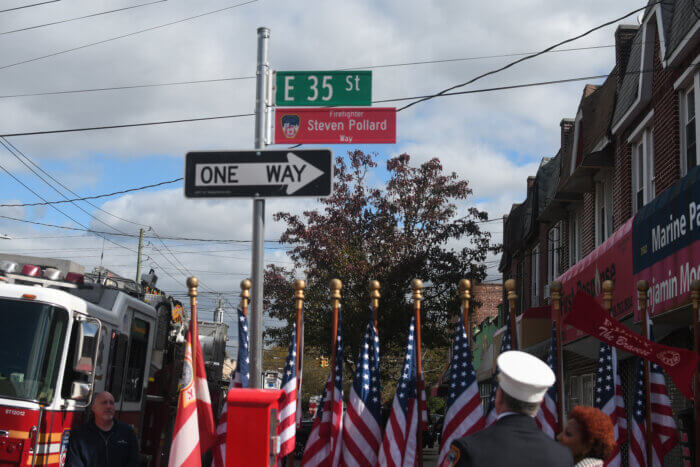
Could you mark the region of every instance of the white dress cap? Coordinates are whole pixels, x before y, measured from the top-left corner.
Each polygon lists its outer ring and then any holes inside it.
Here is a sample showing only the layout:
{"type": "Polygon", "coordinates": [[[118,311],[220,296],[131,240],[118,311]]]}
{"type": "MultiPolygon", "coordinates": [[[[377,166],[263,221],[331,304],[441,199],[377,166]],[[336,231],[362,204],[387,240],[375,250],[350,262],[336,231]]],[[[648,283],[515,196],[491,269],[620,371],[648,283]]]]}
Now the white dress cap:
{"type": "Polygon", "coordinates": [[[515,399],[525,402],[541,402],[547,389],[555,383],[555,375],[548,365],[538,358],[522,351],[508,351],[501,354],[497,359],[497,364],[500,370],[499,383],[503,391],[515,399]]]}

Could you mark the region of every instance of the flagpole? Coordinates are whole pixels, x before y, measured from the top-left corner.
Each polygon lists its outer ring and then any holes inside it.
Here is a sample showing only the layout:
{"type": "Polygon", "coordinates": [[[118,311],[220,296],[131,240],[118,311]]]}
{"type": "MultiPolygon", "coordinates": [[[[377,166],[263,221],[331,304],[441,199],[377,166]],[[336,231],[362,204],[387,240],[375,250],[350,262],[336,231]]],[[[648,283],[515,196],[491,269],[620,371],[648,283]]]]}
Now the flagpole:
{"type": "Polygon", "coordinates": [[[512,348],[516,351],[519,347],[519,343],[517,339],[516,319],[515,314],[515,302],[518,297],[515,291],[516,285],[516,281],[513,279],[508,279],[505,283],[505,287],[507,291],[507,296],[509,304],[509,315],[511,338],[512,348]]]}
{"type": "Polygon", "coordinates": [[[370,294],[372,313],[372,317],[375,329],[378,336],[378,309],[380,294],[380,283],[376,280],[371,280],[370,283],[370,294]]]}
{"type": "MultiPolygon", "coordinates": [[[[302,350],[301,340],[302,338],[302,327],[303,313],[304,291],[306,284],[304,280],[299,279],[294,282],[293,288],[297,314],[296,317],[296,349],[297,354],[295,359],[296,381],[296,387],[297,397],[299,397],[300,386],[301,382],[300,372],[300,362],[302,350]]],[[[290,467],[294,466],[294,451],[287,456],[287,465],[290,467]]]]}
{"type": "MultiPolygon", "coordinates": [[[[695,437],[695,463],[696,467],[700,467],[700,374],[697,368],[695,373],[694,396],[695,437]]],[[[690,285],[693,310],[694,347],[695,353],[700,353],[700,323],[698,322],[700,305],[700,280],[693,280],[690,285]]]]}
{"type": "Polygon", "coordinates": [[[467,335],[467,343],[471,346],[470,338],[469,323],[469,302],[471,298],[470,292],[471,286],[471,282],[467,279],[463,279],[459,281],[458,288],[460,292],[459,296],[461,300],[462,310],[462,319],[467,335]]]}
{"type": "Polygon", "coordinates": [[[562,285],[560,281],[553,281],[550,285],[550,293],[555,322],[556,359],[557,363],[556,373],[557,385],[557,399],[558,431],[563,431],[564,421],[564,407],[563,386],[564,382],[563,367],[562,332],[561,293],[562,285]]]}
{"type": "Polygon", "coordinates": [[[196,344],[198,340],[194,339],[198,336],[197,313],[197,298],[198,294],[197,290],[198,284],[198,279],[193,276],[187,279],[188,293],[190,300],[191,311],[190,332],[191,355],[192,359],[192,380],[196,386],[197,377],[196,373],[197,365],[196,352],[198,347],[196,344]]]}
{"type": "Polygon", "coordinates": [[[330,402],[334,401],[335,383],[335,373],[336,359],[337,339],[338,313],[340,304],[342,283],[339,279],[332,279],[330,283],[332,310],[332,340],[331,359],[330,363],[331,367],[331,383],[330,402]]]}
{"type": "Polygon", "coordinates": [[[411,283],[411,287],[413,291],[412,297],[414,301],[415,330],[416,340],[415,344],[416,350],[416,382],[418,409],[417,446],[417,463],[418,467],[423,467],[422,433],[423,429],[422,410],[422,394],[421,381],[422,377],[421,344],[421,302],[423,298],[422,294],[423,284],[421,280],[417,279],[413,279],[411,283]]]}
{"type": "MultiPolygon", "coordinates": [[[[652,466],[652,440],[653,432],[651,412],[650,371],[649,360],[643,358],[644,374],[644,384],[646,412],[646,461],[648,466],[652,466]]],[[[640,311],[642,315],[642,334],[644,338],[649,339],[649,334],[648,330],[649,320],[646,308],[648,295],[649,283],[644,280],[640,280],[637,285],[638,293],[638,302],[640,311]]]]}

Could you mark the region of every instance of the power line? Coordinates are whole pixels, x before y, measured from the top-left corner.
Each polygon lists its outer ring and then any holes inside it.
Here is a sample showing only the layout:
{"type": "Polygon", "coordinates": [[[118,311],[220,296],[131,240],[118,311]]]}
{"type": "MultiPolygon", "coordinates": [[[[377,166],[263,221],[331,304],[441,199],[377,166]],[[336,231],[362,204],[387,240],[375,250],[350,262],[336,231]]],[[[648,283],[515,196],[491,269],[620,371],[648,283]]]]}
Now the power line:
{"type": "Polygon", "coordinates": [[[89,131],[111,129],[148,126],[192,122],[225,119],[245,117],[250,117],[256,115],[253,113],[248,113],[244,114],[240,114],[217,116],[183,119],[148,122],[125,124],[78,128],[58,130],[39,131],[18,133],[1,134],[0,137],[31,136],[38,135],[63,133],[89,131]]]}
{"type": "Polygon", "coordinates": [[[147,32],[188,21],[194,19],[224,11],[259,1],[257,0],[250,0],[245,2],[236,4],[226,7],[189,17],[163,24],[136,31],[129,33],[90,43],[64,50],[33,58],[1,66],[0,69],[1,70],[21,65],[64,54],[113,41],[147,32]]]}
{"type": "Polygon", "coordinates": [[[59,2],[61,0],[48,0],[41,2],[27,5],[16,7],[0,10],[0,13],[18,10],[47,4],[59,2]]]}
{"type": "Polygon", "coordinates": [[[0,99],[39,96],[56,95],[80,93],[86,93],[119,90],[125,90],[143,88],[147,88],[195,84],[234,81],[241,80],[255,79],[255,76],[243,76],[239,77],[218,78],[212,79],[196,80],[162,83],[142,84],[119,86],[96,88],[78,89],[74,90],[54,91],[6,95],[0,95],[0,99]]]}
{"type": "Polygon", "coordinates": [[[78,201],[82,201],[103,198],[142,190],[155,187],[173,183],[183,180],[183,176],[179,178],[148,185],[123,190],[110,193],[85,197],[70,199],[35,203],[13,204],[0,204],[0,207],[25,207],[47,205],[53,204],[72,203],[78,201]]]}
{"type": "MultiPolygon", "coordinates": [[[[240,76],[236,77],[229,77],[171,82],[138,84],[129,85],[68,90],[0,95],[0,99],[70,94],[79,93],[85,93],[144,88],[162,87],[234,81],[255,79],[255,76],[240,76]]],[[[445,63],[477,60],[506,57],[529,55],[535,52],[520,52],[516,53],[499,54],[456,58],[427,60],[388,64],[339,68],[339,70],[346,70],[375,69],[445,63]]],[[[600,49],[605,48],[615,47],[614,43],[611,45],[605,45],[581,47],[556,50],[550,51],[560,53],[565,52],[600,49]]]]}
{"type": "MultiPolygon", "coordinates": [[[[0,218],[19,222],[65,230],[89,232],[97,235],[104,234],[102,235],[120,236],[132,238],[138,238],[140,234],[126,234],[111,232],[107,232],[86,228],[78,228],[34,221],[4,215],[0,215],[0,218]]],[[[251,240],[235,239],[211,239],[171,236],[161,236],[165,240],[191,241],[204,242],[211,242],[244,243],[251,243],[251,240]]],[[[265,242],[276,243],[280,243],[279,240],[266,239],[265,242]]],[[[150,236],[144,236],[144,238],[157,238],[150,236]]]]}
{"type": "Polygon", "coordinates": [[[157,0],[151,2],[139,4],[127,7],[111,10],[95,13],[88,15],[62,20],[42,24],[3,32],[0,32],[0,36],[20,32],[31,30],[54,25],[67,23],[74,21],[98,16],[132,9],[150,5],[167,1],[168,0],[157,0]]]}
{"type": "MultiPolygon", "coordinates": [[[[25,184],[19,179],[6,169],[4,166],[0,165],[0,169],[7,173],[13,179],[20,184],[29,191],[36,195],[39,199],[45,200],[42,196],[25,184]]],[[[86,229],[86,227],[75,219],[59,209],[53,205],[49,206],[72,221],[78,225],[86,229]]],[[[136,253],[136,251],[129,248],[103,236],[102,238],[122,248],[136,253]]],[[[0,143],[5,144],[0,141],[0,143]]],[[[7,146],[5,146],[8,150],[7,146]]]]}
{"type": "Polygon", "coordinates": [[[583,33],[568,39],[559,42],[536,53],[528,55],[517,60],[511,62],[502,67],[481,74],[463,83],[452,86],[430,96],[423,97],[398,109],[397,112],[404,110],[422,102],[433,99],[453,90],[473,83],[487,76],[495,74],[505,70],[519,63],[529,60],[546,53],[562,45],[579,39],[593,32],[620,21],[637,12],[646,10],[648,6],[660,3],[662,0],[634,10],[619,17],[592,28],[583,33]]]}
{"type": "MultiPolygon", "coordinates": [[[[24,161],[27,161],[52,180],[73,195],[79,196],[69,188],[43,169],[30,158],[8,140],[5,138],[0,138],[0,143],[16,158],[45,184],[55,191],[61,196],[67,199],[68,197],[62,192],[40,175],[24,161]],[[20,154],[22,158],[19,157],[20,154]]],[[[71,202],[73,205],[84,213],[98,222],[120,233],[124,233],[124,232],[111,225],[84,209],[79,205],[74,202],[71,202]]],[[[48,200],[41,198],[45,203],[48,200]]],[[[48,205],[54,207],[52,203],[48,205]]]]}
{"type": "MultiPolygon", "coordinates": [[[[588,76],[536,82],[464,91],[450,92],[437,95],[433,95],[402,97],[378,100],[371,101],[374,104],[379,103],[396,102],[405,100],[424,99],[430,99],[438,97],[445,97],[498,91],[567,83],[597,79],[602,79],[611,76],[621,76],[648,73],[653,73],[653,69],[646,70],[632,71],[621,73],[611,73],[603,75],[592,75],[588,76]]],[[[57,130],[48,130],[28,132],[11,133],[2,135],[0,137],[28,136],[63,133],[89,131],[158,125],[204,121],[211,120],[250,117],[255,116],[254,112],[253,113],[240,114],[183,119],[113,125],[109,125],[57,130]]],[[[302,146],[300,144],[292,146],[292,148],[302,146]]]]}

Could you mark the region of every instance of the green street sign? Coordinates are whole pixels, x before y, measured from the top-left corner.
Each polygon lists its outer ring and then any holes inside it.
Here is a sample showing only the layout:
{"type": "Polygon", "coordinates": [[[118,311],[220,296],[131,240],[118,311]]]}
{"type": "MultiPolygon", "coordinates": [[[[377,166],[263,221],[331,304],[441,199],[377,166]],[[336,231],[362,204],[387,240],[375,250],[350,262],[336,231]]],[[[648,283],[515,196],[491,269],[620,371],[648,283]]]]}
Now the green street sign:
{"type": "Polygon", "coordinates": [[[275,105],[279,107],[316,106],[371,106],[371,86],[372,82],[371,71],[276,71],[275,105]]]}

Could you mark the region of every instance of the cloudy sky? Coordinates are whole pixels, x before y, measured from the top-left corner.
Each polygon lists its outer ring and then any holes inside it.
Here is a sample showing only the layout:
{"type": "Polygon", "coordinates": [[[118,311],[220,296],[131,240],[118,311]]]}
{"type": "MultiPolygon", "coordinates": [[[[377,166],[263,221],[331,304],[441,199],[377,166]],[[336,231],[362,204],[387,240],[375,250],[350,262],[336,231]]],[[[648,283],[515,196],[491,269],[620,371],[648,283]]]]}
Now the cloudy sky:
{"type": "MultiPolygon", "coordinates": [[[[537,51],[643,6],[640,0],[565,2],[551,0],[490,2],[387,0],[328,1],[222,0],[61,0],[39,6],[0,12],[0,135],[251,113],[254,109],[257,27],[271,28],[269,56],[273,70],[329,70],[358,66],[373,70],[373,100],[431,94],[519,58],[518,54],[537,51]],[[38,28],[34,26],[140,5],[144,6],[38,28]],[[133,87],[201,80],[222,80],[205,83],[133,87]],[[117,86],[130,89],[87,91],[117,86]]],[[[0,218],[0,248],[1,252],[68,258],[89,267],[101,264],[128,277],[135,275],[136,239],[129,237],[100,237],[82,229],[136,234],[142,225],[150,236],[241,240],[236,242],[206,242],[147,239],[145,266],[159,270],[161,288],[184,293],[187,274],[200,276],[204,291],[221,292],[234,304],[239,281],[250,274],[251,200],[185,200],[181,182],[138,192],[83,203],[44,207],[0,207],[0,215],[77,229],[60,229],[0,218]]],[[[397,114],[397,145],[331,147],[337,156],[357,147],[378,152],[382,160],[407,151],[417,163],[438,156],[446,168],[469,180],[475,196],[469,201],[498,219],[524,197],[526,176],[534,174],[542,157],[554,156],[560,144],[559,120],[574,116],[585,81],[440,98],[414,106],[397,114]]],[[[253,148],[254,121],[251,116],[199,122],[13,137],[6,138],[16,149],[15,154],[0,146],[0,202],[6,205],[63,199],[54,188],[73,198],[58,182],[81,196],[92,196],[175,179],[183,175],[185,153],[192,150],[253,148]],[[49,183],[28,170],[18,150],[46,173],[24,160],[49,183]]],[[[564,51],[549,53],[463,88],[470,90],[605,74],[614,67],[614,24],[563,47],[564,51]]],[[[284,227],[271,221],[271,214],[282,209],[299,212],[316,204],[313,199],[268,200],[265,239],[276,240],[284,227]]],[[[273,241],[266,243],[266,262],[289,264],[283,247],[273,241]]],[[[2,0],[1,10],[39,2],[35,0],[2,0]]],[[[503,226],[498,221],[486,225],[499,242],[503,226]]],[[[489,279],[498,279],[494,258],[489,279]]],[[[622,22],[637,24],[636,13],[622,22]]],[[[381,182],[383,169],[374,174],[381,182]]]]}

